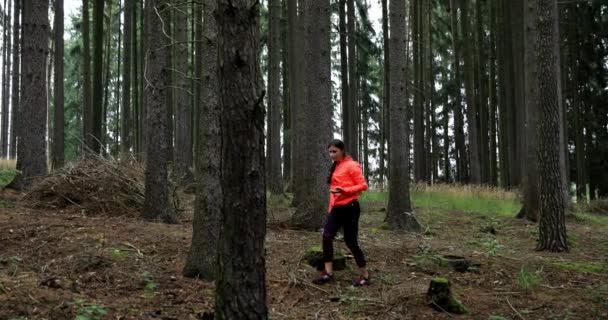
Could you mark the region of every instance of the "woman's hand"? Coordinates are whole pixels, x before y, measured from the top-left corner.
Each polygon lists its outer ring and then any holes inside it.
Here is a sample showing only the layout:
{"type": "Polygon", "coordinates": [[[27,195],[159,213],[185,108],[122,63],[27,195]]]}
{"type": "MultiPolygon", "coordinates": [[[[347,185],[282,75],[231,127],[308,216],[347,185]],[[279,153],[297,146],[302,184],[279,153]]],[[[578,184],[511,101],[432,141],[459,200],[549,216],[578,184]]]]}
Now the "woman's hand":
{"type": "Polygon", "coordinates": [[[344,193],[344,192],[343,188],[339,187],[335,187],[335,188],[330,190],[331,193],[344,193]]]}

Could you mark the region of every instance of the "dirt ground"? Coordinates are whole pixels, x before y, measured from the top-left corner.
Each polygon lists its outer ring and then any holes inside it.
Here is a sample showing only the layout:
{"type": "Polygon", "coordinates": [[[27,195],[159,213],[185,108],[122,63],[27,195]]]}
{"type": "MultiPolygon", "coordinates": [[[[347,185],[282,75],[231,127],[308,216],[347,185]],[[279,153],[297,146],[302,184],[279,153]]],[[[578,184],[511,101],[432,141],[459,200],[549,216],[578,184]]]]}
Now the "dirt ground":
{"type": "MultiPolygon", "coordinates": [[[[280,222],[291,214],[290,208],[269,208],[269,227],[266,241],[268,304],[270,319],[608,319],[608,229],[587,221],[567,220],[572,249],[569,253],[554,254],[534,252],[537,226],[511,218],[461,212],[432,212],[418,208],[419,219],[426,228],[424,233],[415,235],[392,232],[381,227],[384,216],[383,203],[362,203],[360,243],[367,256],[373,283],[370,287],[356,288],[351,286],[354,262],[349,260],[350,270],[337,272],[337,282],[320,287],[309,282],[316,274],[315,270],[300,260],[307,249],[320,243],[320,233],[292,230],[282,227],[280,222]],[[470,310],[468,315],[452,315],[436,311],[428,305],[425,296],[430,280],[438,275],[450,279],[453,291],[470,310]],[[477,266],[463,274],[432,262],[437,255],[459,255],[471,259],[477,266]]],[[[213,284],[182,277],[181,272],[190,243],[191,231],[191,212],[187,212],[181,224],[169,225],[124,217],[87,217],[76,211],[41,211],[29,209],[13,201],[3,200],[0,212],[0,319],[73,319],[79,315],[84,319],[200,319],[213,308],[213,284]]],[[[339,239],[336,246],[343,252],[348,251],[339,239]]]]}

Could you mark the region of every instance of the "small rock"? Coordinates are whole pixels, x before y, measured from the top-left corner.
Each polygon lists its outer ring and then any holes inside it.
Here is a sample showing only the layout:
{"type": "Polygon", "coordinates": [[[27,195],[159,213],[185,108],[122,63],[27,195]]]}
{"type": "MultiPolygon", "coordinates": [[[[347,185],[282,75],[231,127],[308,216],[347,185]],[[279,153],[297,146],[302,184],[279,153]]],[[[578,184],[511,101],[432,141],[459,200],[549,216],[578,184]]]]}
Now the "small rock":
{"type": "Polygon", "coordinates": [[[63,289],[61,280],[55,277],[53,277],[45,280],[40,283],[41,286],[44,286],[55,289],[63,289]]]}

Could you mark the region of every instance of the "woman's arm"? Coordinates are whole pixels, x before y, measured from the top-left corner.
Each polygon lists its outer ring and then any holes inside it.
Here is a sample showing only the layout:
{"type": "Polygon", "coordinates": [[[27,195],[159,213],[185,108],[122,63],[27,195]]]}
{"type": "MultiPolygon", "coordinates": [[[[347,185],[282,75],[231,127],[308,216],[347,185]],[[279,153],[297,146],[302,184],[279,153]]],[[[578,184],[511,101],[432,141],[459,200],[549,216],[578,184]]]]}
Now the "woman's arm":
{"type": "Polygon", "coordinates": [[[348,172],[350,176],[353,181],[354,185],[349,187],[344,187],[343,189],[345,193],[356,193],[367,190],[368,186],[366,182],[362,173],[361,167],[359,163],[353,161],[353,164],[348,167],[348,172]]]}

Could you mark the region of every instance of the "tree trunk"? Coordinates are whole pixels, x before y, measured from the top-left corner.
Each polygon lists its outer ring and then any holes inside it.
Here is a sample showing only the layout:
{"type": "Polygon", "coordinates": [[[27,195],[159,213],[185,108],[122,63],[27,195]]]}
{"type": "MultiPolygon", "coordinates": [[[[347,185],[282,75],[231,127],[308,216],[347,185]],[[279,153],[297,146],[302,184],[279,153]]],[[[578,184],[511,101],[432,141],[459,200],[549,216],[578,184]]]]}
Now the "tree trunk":
{"type": "MultiPolygon", "coordinates": [[[[463,56],[465,72],[465,89],[467,109],[467,122],[469,149],[469,156],[470,182],[474,184],[481,184],[480,163],[480,159],[478,141],[477,105],[475,98],[474,79],[474,73],[473,52],[471,49],[471,41],[464,40],[464,54],[463,56]]],[[[471,39],[468,10],[468,1],[464,0],[460,0],[462,39],[471,39]]]]}
{"type": "Polygon", "coordinates": [[[499,0],[498,4],[500,7],[500,14],[496,14],[497,20],[497,29],[498,39],[497,43],[498,79],[498,84],[499,92],[497,96],[499,108],[499,152],[500,158],[499,162],[500,166],[500,184],[504,189],[512,185],[510,158],[509,154],[511,153],[510,146],[509,121],[511,109],[511,74],[509,70],[511,69],[510,57],[511,55],[506,52],[510,52],[510,41],[509,30],[507,23],[509,18],[507,15],[509,11],[505,9],[506,0],[499,0]]]}
{"type": "Polygon", "coordinates": [[[9,187],[19,190],[27,188],[31,185],[34,179],[47,173],[45,133],[46,129],[47,84],[46,79],[46,59],[49,50],[48,43],[49,35],[48,0],[24,0],[23,7],[27,10],[23,10],[23,44],[21,54],[23,60],[21,77],[23,104],[19,115],[20,119],[28,119],[19,123],[20,127],[19,144],[16,167],[19,172],[9,187]]]}
{"type": "Polygon", "coordinates": [[[525,170],[522,178],[523,192],[523,207],[516,217],[527,219],[537,223],[539,216],[539,209],[540,192],[538,183],[539,179],[538,155],[539,147],[536,134],[538,125],[538,107],[540,94],[537,80],[538,74],[538,67],[537,52],[534,44],[539,35],[537,29],[536,20],[538,16],[538,11],[537,2],[533,1],[527,1],[525,12],[525,61],[526,69],[525,86],[526,90],[525,95],[525,107],[526,121],[525,125],[526,147],[526,151],[524,155],[525,170]]]}
{"type": "Polygon", "coordinates": [[[306,174],[303,170],[304,166],[302,165],[304,153],[309,152],[302,148],[301,144],[306,137],[303,123],[304,113],[307,108],[306,92],[307,90],[305,79],[306,66],[309,57],[304,57],[305,43],[305,1],[299,0],[297,6],[295,0],[292,4],[293,8],[289,9],[289,15],[294,19],[289,19],[293,24],[294,35],[289,38],[294,40],[293,46],[296,53],[294,56],[295,68],[292,69],[295,71],[294,80],[296,85],[291,87],[298,89],[291,92],[294,94],[291,98],[295,105],[291,105],[295,109],[292,113],[293,143],[292,162],[292,179],[291,184],[294,195],[292,205],[297,207],[300,203],[303,195],[303,185],[301,182],[306,174]]]}
{"type": "Polygon", "coordinates": [[[390,24],[391,28],[390,37],[390,63],[389,67],[393,71],[390,75],[391,84],[390,99],[391,114],[390,133],[389,174],[389,200],[386,221],[391,228],[416,232],[421,229],[412,211],[409,188],[409,150],[405,146],[409,136],[407,121],[406,94],[405,88],[407,76],[406,71],[406,28],[405,23],[406,9],[404,1],[390,1],[390,24]]]}
{"type": "Polygon", "coordinates": [[[122,90],[121,143],[121,150],[124,156],[130,152],[132,144],[132,131],[131,108],[131,74],[132,70],[131,65],[131,57],[133,53],[132,49],[133,29],[133,23],[134,5],[133,1],[125,0],[124,15],[123,19],[124,21],[123,58],[122,90]]]}
{"type": "Polygon", "coordinates": [[[102,136],[102,112],[103,94],[104,90],[103,85],[103,34],[104,8],[105,0],[94,0],[93,21],[93,73],[92,118],[92,125],[91,129],[92,139],[90,147],[93,153],[99,154],[101,150],[102,136]]]}
{"type": "Polygon", "coordinates": [[[280,19],[282,55],[282,82],[283,88],[282,92],[283,104],[283,114],[282,118],[283,132],[283,136],[282,140],[283,146],[283,168],[282,172],[283,178],[283,184],[289,183],[291,177],[291,136],[292,132],[291,125],[291,106],[290,97],[292,88],[290,86],[290,72],[292,72],[290,68],[289,61],[290,57],[293,53],[289,51],[288,42],[288,32],[287,21],[288,17],[287,8],[287,4],[288,0],[281,0],[281,15],[280,19]]]}
{"type": "Polygon", "coordinates": [[[18,130],[16,129],[21,126],[17,123],[18,119],[20,100],[20,49],[21,35],[20,37],[21,29],[20,19],[21,13],[21,0],[14,0],[13,48],[12,88],[11,93],[12,102],[11,107],[11,131],[10,136],[11,136],[9,152],[9,158],[14,159],[16,155],[18,130]]]}
{"type": "MultiPolygon", "coordinates": [[[[349,132],[348,139],[345,139],[346,150],[354,160],[359,160],[359,132],[358,127],[360,114],[358,104],[358,81],[357,68],[356,45],[356,20],[354,0],[346,0],[347,6],[347,17],[348,53],[348,97],[348,119],[349,123],[345,129],[349,132]]],[[[331,104],[325,106],[330,106],[331,104]]]]}
{"type": "Polygon", "coordinates": [[[329,167],[329,161],[326,148],[328,142],[331,138],[331,68],[330,45],[330,5],[329,0],[320,0],[305,4],[306,44],[304,53],[307,58],[305,78],[306,82],[306,100],[307,110],[301,110],[302,119],[299,124],[302,129],[298,144],[301,158],[301,170],[306,174],[301,176],[299,182],[301,194],[296,212],[293,217],[292,225],[297,228],[316,230],[321,227],[327,208],[327,189],[326,178],[329,167]]]}
{"type": "Polygon", "coordinates": [[[497,118],[496,114],[497,108],[497,93],[496,70],[496,1],[490,1],[490,26],[489,71],[489,129],[490,133],[489,154],[489,183],[493,186],[498,186],[497,145],[497,118]]]}
{"type": "MultiPolygon", "coordinates": [[[[194,128],[192,128],[194,145],[197,151],[199,146],[202,127],[200,126],[203,108],[202,98],[204,81],[203,76],[203,55],[204,55],[202,38],[204,38],[203,33],[203,10],[198,3],[194,2],[192,9],[194,12],[194,23],[193,27],[194,31],[193,39],[195,40],[194,45],[194,82],[194,118],[193,120],[194,128]]],[[[198,152],[195,152],[194,156],[195,168],[198,168],[198,152]]],[[[209,14],[213,14],[213,11],[216,5],[213,5],[209,14]]],[[[204,6],[211,6],[211,4],[204,4],[204,6]]],[[[218,29],[216,25],[214,29],[218,29]]]]}
{"type": "Polygon", "coordinates": [[[511,127],[511,150],[512,150],[510,163],[512,167],[512,181],[514,186],[521,186],[525,170],[526,161],[520,155],[525,153],[526,148],[525,144],[526,140],[524,124],[525,122],[525,89],[524,85],[525,81],[524,48],[525,41],[524,32],[524,0],[510,0],[510,28],[512,39],[512,52],[511,56],[512,62],[512,68],[510,69],[513,75],[512,79],[513,96],[513,100],[510,125],[511,127]]]}
{"type": "MultiPolygon", "coordinates": [[[[176,45],[174,44],[175,40],[175,36],[174,19],[173,15],[175,11],[173,7],[175,4],[176,0],[167,0],[168,6],[169,6],[167,10],[162,12],[158,12],[161,16],[163,20],[162,25],[162,34],[169,37],[168,42],[169,47],[166,52],[167,53],[166,57],[167,61],[166,63],[168,70],[167,86],[168,90],[166,90],[166,110],[167,122],[166,131],[168,142],[168,160],[171,165],[174,161],[174,125],[173,120],[175,96],[175,75],[174,52],[176,45]]],[[[158,13],[152,12],[153,20],[158,13]]]]}
{"type": "Polygon", "coordinates": [[[265,187],[263,115],[263,95],[259,80],[257,55],[258,41],[256,34],[258,14],[257,2],[252,0],[231,1],[227,0],[219,0],[215,15],[218,19],[219,71],[219,102],[221,110],[221,130],[222,141],[231,142],[222,144],[221,161],[222,165],[221,182],[223,197],[221,228],[218,251],[218,266],[216,290],[215,319],[266,319],[268,311],[266,305],[264,243],[266,225],[266,202],[265,187]]]}
{"type": "Polygon", "coordinates": [[[456,1],[458,0],[450,0],[451,25],[452,35],[452,47],[454,56],[453,69],[455,82],[454,97],[453,101],[454,119],[455,142],[456,152],[456,164],[457,168],[456,177],[456,181],[463,183],[468,181],[468,175],[466,151],[464,132],[464,121],[462,112],[461,97],[461,87],[459,46],[458,21],[458,7],[456,1]]]}
{"type": "Polygon", "coordinates": [[[10,95],[11,63],[10,59],[11,55],[11,37],[12,1],[9,0],[6,9],[8,11],[5,16],[5,20],[4,35],[5,39],[4,44],[5,48],[4,61],[3,84],[3,91],[1,126],[2,130],[0,134],[1,138],[0,145],[0,157],[5,158],[8,156],[8,138],[9,111],[10,95]]]}
{"type": "Polygon", "coordinates": [[[267,129],[268,127],[268,141],[267,145],[269,170],[269,182],[268,184],[270,193],[274,195],[283,195],[283,181],[281,171],[281,111],[282,107],[281,96],[281,73],[280,64],[281,50],[280,27],[280,10],[281,12],[280,0],[269,0],[269,37],[268,54],[269,58],[268,75],[268,91],[269,97],[267,129]]]}
{"type": "Polygon", "coordinates": [[[414,84],[413,88],[414,94],[414,113],[413,117],[414,123],[414,176],[415,182],[425,181],[426,171],[426,157],[424,127],[424,91],[423,87],[425,86],[423,79],[423,48],[425,44],[423,37],[423,4],[424,0],[415,0],[411,2],[412,6],[412,37],[414,77],[414,84]]]}
{"type": "Polygon", "coordinates": [[[201,65],[201,98],[196,106],[200,111],[199,126],[200,130],[196,148],[196,195],[193,228],[192,246],[183,272],[186,277],[199,277],[208,281],[215,280],[217,249],[220,227],[220,220],[222,216],[222,203],[223,199],[221,175],[222,147],[222,134],[220,120],[222,112],[219,100],[218,58],[216,53],[218,49],[218,27],[214,15],[217,5],[216,0],[205,0],[202,7],[194,8],[197,23],[204,23],[199,27],[201,32],[195,39],[202,42],[197,53],[199,60],[195,63],[201,65]],[[197,19],[205,15],[203,20],[197,19]]]}
{"type": "Polygon", "coordinates": [[[486,5],[487,1],[476,0],[475,7],[476,27],[477,63],[477,82],[479,99],[477,99],[479,112],[480,169],[481,183],[486,184],[490,182],[489,142],[488,133],[489,135],[488,96],[488,80],[486,76],[487,72],[487,60],[485,44],[485,39],[483,13],[483,9],[482,5],[486,5]]]}
{"type": "Polygon", "coordinates": [[[182,10],[174,10],[175,18],[175,40],[176,44],[175,65],[176,72],[174,73],[176,90],[175,91],[176,108],[175,119],[175,155],[174,164],[178,180],[183,185],[188,187],[194,180],[191,169],[193,161],[192,122],[192,115],[190,105],[190,96],[187,89],[189,83],[188,74],[189,70],[188,22],[187,10],[182,10]]]}
{"type": "Polygon", "coordinates": [[[384,178],[386,175],[386,168],[385,159],[386,153],[385,148],[389,134],[389,118],[388,114],[390,109],[389,101],[390,85],[389,52],[389,29],[388,20],[389,22],[387,0],[382,0],[382,23],[383,45],[383,55],[384,59],[383,70],[383,85],[382,108],[380,120],[381,124],[380,133],[379,177],[380,185],[380,189],[384,191],[384,178]]]}
{"type": "Polygon", "coordinates": [[[52,158],[51,166],[52,170],[56,170],[62,167],[64,162],[64,75],[64,7],[63,0],[55,0],[55,16],[54,21],[55,25],[54,32],[55,41],[54,78],[54,120],[52,158]]]}
{"type": "Polygon", "coordinates": [[[113,6],[113,1],[108,1],[108,21],[105,34],[106,35],[105,46],[105,57],[102,64],[105,68],[105,70],[102,78],[103,88],[103,102],[101,116],[101,127],[100,142],[103,154],[109,152],[108,141],[106,141],[109,123],[108,122],[108,112],[110,89],[111,63],[112,48],[113,6]]]}
{"type": "Polygon", "coordinates": [[[147,108],[146,127],[155,129],[149,131],[146,136],[145,200],[143,216],[147,219],[154,219],[159,218],[168,223],[176,222],[176,218],[171,205],[169,191],[168,171],[170,142],[167,133],[167,93],[170,74],[167,58],[168,45],[170,40],[164,34],[162,28],[162,22],[158,16],[152,12],[161,12],[168,9],[168,0],[151,0],[147,3],[146,10],[150,10],[147,17],[153,17],[146,26],[146,34],[150,48],[146,55],[146,78],[148,82],[146,89],[146,100],[147,108]]]}
{"type": "MultiPolygon", "coordinates": [[[[139,156],[141,152],[140,136],[141,132],[141,126],[140,113],[141,105],[139,85],[140,81],[139,78],[140,54],[141,50],[140,43],[138,36],[138,16],[137,14],[139,6],[134,3],[133,7],[132,38],[132,55],[133,59],[132,66],[133,71],[132,72],[133,77],[132,86],[132,99],[133,103],[132,118],[132,125],[134,130],[131,134],[132,139],[131,143],[133,146],[134,153],[139,156]]],[[[140,16],[142,13],[140,9],[140,16]]]]}
{"type": "Polygon", "coordinates": [[[559,54],[556,50],[559,39],[556,0],[537,0],[538,10],[534,20],[537,30],[537,35],[534,49],[538,63],[537,79],[539,88],[539,98],[537,102],[539,113],[539,125],[538,129],[539,145],[538,156],[540,176],[540,217],[538,250],[561,251],[568,251],[565,218],[564,182],[561,167],[564,161],[560,155],[563,146],[560,139],[563,135],[563,129],[561,119],[561,102],[558,90],[560,89],[559,64],[559,54]]]}
{"type": "Polygon", "coordinates": [[[344,141],[350,141],[351,139],[349,127],[350,123],[349,116],[350,118],[349,101],[349,94],[348,55],[346,21],[346,0],[339,0],[339,28],[340,50],[340,62],[341,96],[342,129],[342,136],[344,141]]]}
{"type": "Polygon", "coordinates": [[[90,0],[83,0],[82,37],[83,35],[83,106],[83,133],[85,145],[88,150],[86,151],[91,151],[93,144],[93,116],[92,101],[91,64],[90,23],[91,23],[89,15],[90,14],[89,5],[90,0]]]}

